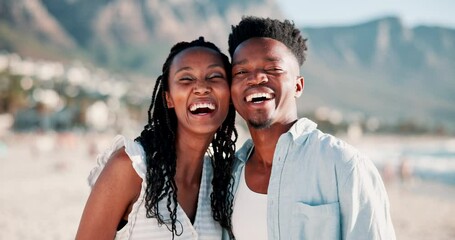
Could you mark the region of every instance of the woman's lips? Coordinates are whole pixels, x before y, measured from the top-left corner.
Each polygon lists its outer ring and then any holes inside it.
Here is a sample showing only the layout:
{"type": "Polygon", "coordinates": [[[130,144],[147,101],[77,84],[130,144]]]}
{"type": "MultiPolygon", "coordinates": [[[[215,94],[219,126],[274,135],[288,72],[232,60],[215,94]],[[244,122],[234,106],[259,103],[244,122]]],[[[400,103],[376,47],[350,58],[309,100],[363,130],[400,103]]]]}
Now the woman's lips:
{"type": "Polygon", "coordinates": [[[188,108],[191,113],[194,114],[206,114],[211,113],[216,109],[216,105],[212,102],[198,102],[190,104],[189,108],[188,108]]]}

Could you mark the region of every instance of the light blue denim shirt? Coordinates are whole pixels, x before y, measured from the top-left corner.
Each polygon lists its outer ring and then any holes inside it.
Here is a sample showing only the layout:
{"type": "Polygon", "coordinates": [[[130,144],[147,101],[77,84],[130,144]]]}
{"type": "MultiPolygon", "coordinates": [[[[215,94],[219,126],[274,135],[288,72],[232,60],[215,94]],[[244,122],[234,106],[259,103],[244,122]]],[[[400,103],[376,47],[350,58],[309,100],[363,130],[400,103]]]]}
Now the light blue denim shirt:
{"type": "MultiPolygon", "coordinates": [[[[268,188],[267,216],[268,234],[268,239],[307,239],[311,240],[358,239],[375,240],[373,239],[395,240],[395,235],[390,214],[388,197],[382,180],[376,168],[371,161],[360,154],[356,149],[331,135],[325,134],[316,129],[316,123],[304,118],[299,120],[285,133],[279,138],[274,155],[273,165],[268,188]]],[[[248,140],[236,154],[237,160],[234,169],[234,195],[237,190],[240,174],[254,147],[252,141],[248,140]]],[[[228,239],[226,231],[223,238],[228,239]]]]}

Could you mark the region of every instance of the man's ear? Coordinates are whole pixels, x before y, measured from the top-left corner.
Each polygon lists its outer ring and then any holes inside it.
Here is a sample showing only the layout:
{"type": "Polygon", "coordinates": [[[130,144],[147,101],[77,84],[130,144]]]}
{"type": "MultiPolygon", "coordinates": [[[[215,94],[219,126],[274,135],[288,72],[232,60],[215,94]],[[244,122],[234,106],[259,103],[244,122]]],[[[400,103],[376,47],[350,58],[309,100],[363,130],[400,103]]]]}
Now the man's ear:
{"type": "Polygon", "coordinates": [[[174,108],[174,105],[172,100],[170,96],[169,97],[169,92],[167,91],[165,91],[165,95],[166,103],[168,108],[174,108]]]}
{"type": "Polygon", "coordinates": [[[299,98],[303,92],[304,88],[304,77],[302,76],[298,76],[296,80],[296,85],[295,98],[299,98]]]}

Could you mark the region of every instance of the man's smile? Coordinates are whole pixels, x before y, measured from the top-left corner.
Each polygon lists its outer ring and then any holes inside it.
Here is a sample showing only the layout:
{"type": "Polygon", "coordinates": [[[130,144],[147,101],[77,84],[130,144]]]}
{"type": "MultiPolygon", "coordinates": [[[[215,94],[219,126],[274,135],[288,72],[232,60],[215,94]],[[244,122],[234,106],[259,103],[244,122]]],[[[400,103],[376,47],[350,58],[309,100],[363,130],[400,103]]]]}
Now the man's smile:
{"type": "Polygon", "coordinates": [[[253,93],[246,96],[245,99],[248,103],[259,103],[261,102],[270,100],[274,98],[274,95],[270,93],[263,92],[259,92],[257,93],[253,93]]]}

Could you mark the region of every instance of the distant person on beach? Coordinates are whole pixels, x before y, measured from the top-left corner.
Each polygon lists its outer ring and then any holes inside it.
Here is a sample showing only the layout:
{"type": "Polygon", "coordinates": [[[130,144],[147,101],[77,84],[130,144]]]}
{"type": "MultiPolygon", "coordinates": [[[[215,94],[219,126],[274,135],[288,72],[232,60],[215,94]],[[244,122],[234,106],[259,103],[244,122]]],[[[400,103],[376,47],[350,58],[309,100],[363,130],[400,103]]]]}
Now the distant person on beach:
{"type": "Polygon", "coordinates": [[[237,133],[234,126],[235,118],[235,111],[230,101],[229,85],[231,80],[229,59],[213,44],[201,38],[191,42],[181,42],[173,46],[162,68],[162,74],[156,81],[148,114],[148,123],[140,135],[133,141],[121,136],[116,137],[112,146],[98,158],[99,166],[91,172],[89,179],[92,190],[85,207],[75,239],[221,239],[222,228],[231,233],[232,196],[229,191],[231,187],[231,168],[234,158],[237,133]]]}
{"type": "Polygon", "coordinates": [[[401,160],[399,167],[399,171],[401,182],[407,184],[405,183],[409,183],[412,179],[412,168],[409,159],[406,157],[402,157],[401,160]]]}
{"type": "MultiPolygon", "coordinates": [[[[231,98],[237,111],[247,123],[252,139],[248,140],[236,154],[237,158],[233,168],[234,172],[234,199],[232,219],[233,232],[237,240],[254,239],[366,239],[370,240],[379,239],[394,240],[395,236],[390,214],[388,197],[379,173],[373,163],[350,145],[330,135],[319,131],[311,120],[297,117],[297,106],[296,99],[302,94],[304,87],[304,79],[300,73],[300,67],[305,60],[306,42],[294,24],[287,20],[283,21],[266,18],[244,17],[238,25],[232,27],[232,31],[229,37],[229,50],[232,60],[232,71],[231,98]]],[[[226,231],[225,239],[229,238],[226,231]]]]}
{"type": "Polygon", "coordinates": [[[396,176],[395,167],[388,161],[387,161],[383,164],[381,174],[383,180],[385,184],[386,185],[390,184],[394,182],[396,176]]]}

